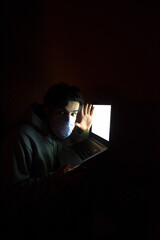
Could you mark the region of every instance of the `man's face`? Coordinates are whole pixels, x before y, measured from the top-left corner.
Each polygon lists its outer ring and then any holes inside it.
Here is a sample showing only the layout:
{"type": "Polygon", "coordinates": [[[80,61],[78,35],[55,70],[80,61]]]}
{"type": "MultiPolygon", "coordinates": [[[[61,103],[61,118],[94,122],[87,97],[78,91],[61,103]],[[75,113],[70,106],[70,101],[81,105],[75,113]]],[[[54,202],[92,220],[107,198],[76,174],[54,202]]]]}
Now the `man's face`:
{"type": "Polygon", "coordinates": [[[76,118],[79,110],[80,105],[79,102],[73,101],[69,101],[67,105],[63,108],[58,108],[54,109],[51,115],[50,121],[51,123],[52,119],[54,119],[56,115],[63,116],[67,116],[69,115],[76,118]]]}
{"type": "Polygon", "coordinates": [[[54,109],[50,117],[49,122],[51,129],[54,129],[57,116],[58,117],[60,118],[58,119],[64,118],[67,124],[67,120],[69,120],[71,118],[75,120],[76,121],[77,116],[79,109],[80,105],[79,102],[73,101],[69,101],[67,105],[63,108],[58,108],[54,109]]]}

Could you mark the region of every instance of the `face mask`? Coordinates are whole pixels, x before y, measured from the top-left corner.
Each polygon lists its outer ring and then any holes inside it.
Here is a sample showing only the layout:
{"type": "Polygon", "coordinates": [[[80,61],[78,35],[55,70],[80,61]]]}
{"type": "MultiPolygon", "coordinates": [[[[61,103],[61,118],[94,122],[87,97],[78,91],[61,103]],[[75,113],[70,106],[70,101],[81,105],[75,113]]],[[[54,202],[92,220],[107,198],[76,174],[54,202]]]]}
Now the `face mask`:
{"type": "Polygon", "coordinates": [[[55,115],[53,120],[52,118],[52,122],[51,125],[52,130],[58,138],[62,139],[66,138],[71,135],[72,132],[75,126],[75,119],[76,121],[75,117],[68,115],[67,116],[55,115]]]}

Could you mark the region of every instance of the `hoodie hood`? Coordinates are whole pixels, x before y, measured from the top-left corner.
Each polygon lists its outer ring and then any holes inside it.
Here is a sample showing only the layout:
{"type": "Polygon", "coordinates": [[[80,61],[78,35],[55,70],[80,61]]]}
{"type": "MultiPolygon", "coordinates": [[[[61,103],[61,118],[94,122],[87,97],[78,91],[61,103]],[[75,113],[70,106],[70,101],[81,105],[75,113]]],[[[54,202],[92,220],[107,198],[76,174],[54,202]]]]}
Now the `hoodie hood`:
{"type": "Polygon", "coordinates": [[[53,135],[53,134],[48,125],[45,119],[44,111],[43,110],[43,106],[42,104],[34,103],[29,106],[29,107],[24,113],[21,119],[21,122],[27,124],[31,125],[33,127],[40,133],[46,136],[50,136],[53,135]]]}

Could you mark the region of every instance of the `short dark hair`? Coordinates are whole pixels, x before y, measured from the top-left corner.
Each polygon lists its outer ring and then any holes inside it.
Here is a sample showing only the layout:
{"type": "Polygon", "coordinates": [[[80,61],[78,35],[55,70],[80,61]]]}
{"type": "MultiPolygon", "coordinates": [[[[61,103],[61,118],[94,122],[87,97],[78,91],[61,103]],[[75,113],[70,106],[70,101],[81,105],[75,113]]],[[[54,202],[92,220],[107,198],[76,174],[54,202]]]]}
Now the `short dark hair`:
{"type": "Polygon", "coordinates": [[[52,112],[53,108],[58,108],[65,107],[68,103],[70,101],[75,101],[80,103],[80,110],[82,106],[84,101],[80,90],[79,87],[74,86],[70,86],[66,83],[57,83],[59,84],[54,84],[49,88],[44,97],[44,105],[50,109],[52,112]]]}

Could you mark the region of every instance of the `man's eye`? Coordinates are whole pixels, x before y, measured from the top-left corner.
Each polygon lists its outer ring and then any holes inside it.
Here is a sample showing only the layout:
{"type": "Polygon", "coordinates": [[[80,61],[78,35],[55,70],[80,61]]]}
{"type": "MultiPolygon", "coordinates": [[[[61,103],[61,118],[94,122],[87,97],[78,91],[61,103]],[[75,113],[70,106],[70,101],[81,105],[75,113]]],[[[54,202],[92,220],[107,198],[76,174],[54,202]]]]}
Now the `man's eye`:
{"type": "Polygon", "coordinates": [[[72,114],[71,112],[71,116],[76,117],[77,115],[76,111],[75,113],[74,111],[72,114]]]}

